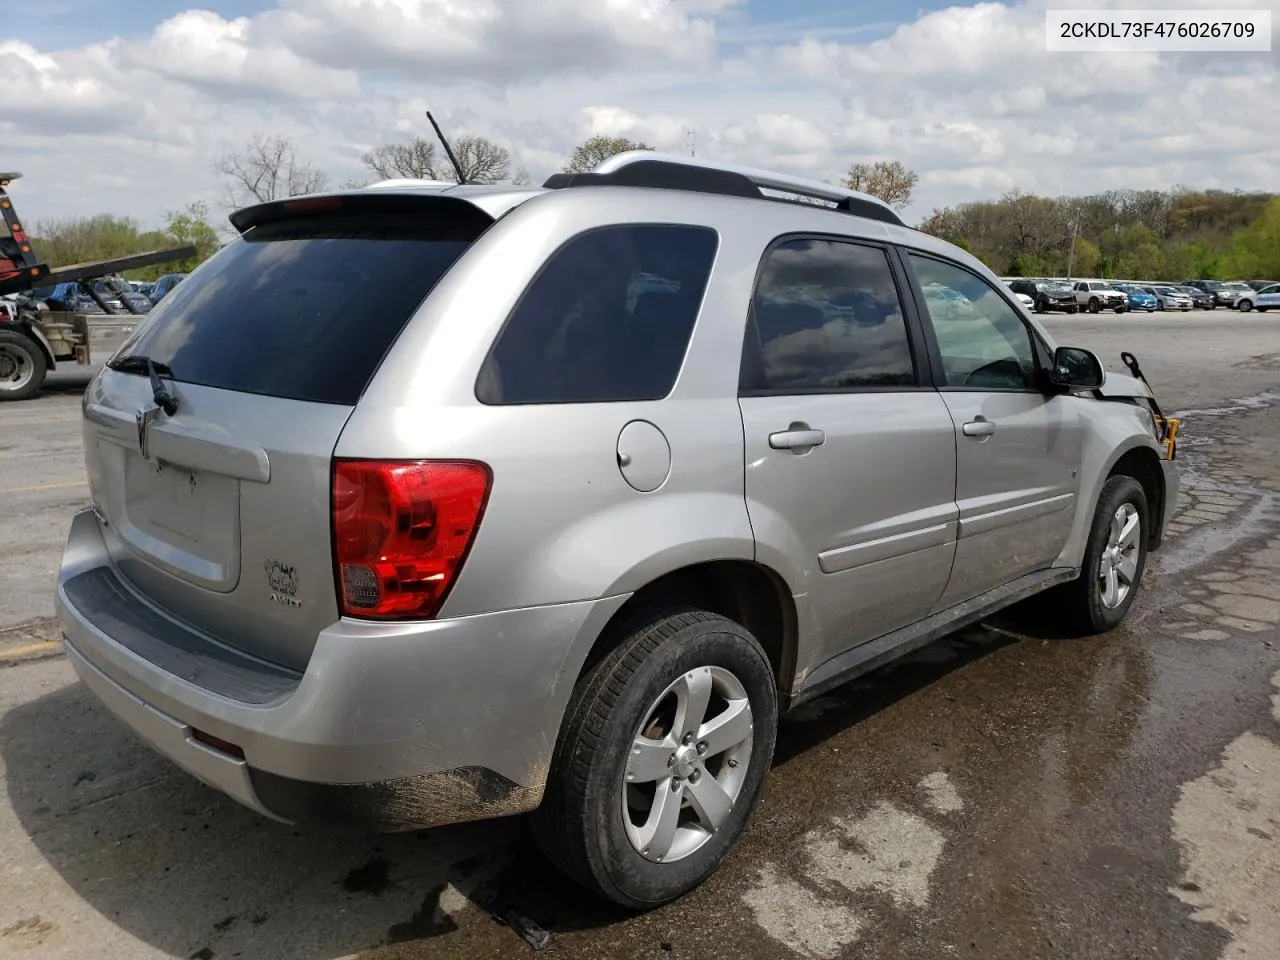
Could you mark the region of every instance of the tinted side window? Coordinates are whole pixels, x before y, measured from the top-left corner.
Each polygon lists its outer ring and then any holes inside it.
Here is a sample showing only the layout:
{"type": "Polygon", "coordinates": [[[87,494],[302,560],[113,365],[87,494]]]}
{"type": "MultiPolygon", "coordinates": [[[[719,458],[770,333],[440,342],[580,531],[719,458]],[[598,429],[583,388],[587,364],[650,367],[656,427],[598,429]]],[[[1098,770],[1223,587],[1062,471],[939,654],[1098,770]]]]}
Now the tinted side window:
{"type": "Polygon", "coordinates": [[[916,376],[904,317],[890,264],[884,249],[848,242],[818,239],[795,239],[778,244],[766,255],[753,302],[744,351],[741,388],[744,393],[832,390],[916,385],[916,376]]]}
{"type": "Polygon", "coordinates": [[[656,400],[666,396],[673,388],[694,328],[718,245],[718,235],[708,227],[644,224],[612,226],[589,231],[570,240],[553,255],[527,289],[495,343],[477,380],[476,397],[485,404],[514,404],[656,400]]]}
{"type": "Polygon", "coordinates": [[[1011,306],[991,287],[977,276],[957,266],[911,253],[909,257],[924,293],[925,305],[937,339],[947,386],[995,389],[1036,389],[1036,362],[1029,330],[1011,306]]]}

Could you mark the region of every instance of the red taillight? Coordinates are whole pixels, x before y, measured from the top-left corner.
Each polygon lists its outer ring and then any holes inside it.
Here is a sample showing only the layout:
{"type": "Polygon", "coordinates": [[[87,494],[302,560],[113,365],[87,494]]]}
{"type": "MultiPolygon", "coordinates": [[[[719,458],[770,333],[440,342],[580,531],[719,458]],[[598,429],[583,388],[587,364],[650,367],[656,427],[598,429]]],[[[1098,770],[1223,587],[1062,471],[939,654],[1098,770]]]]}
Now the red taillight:
{"type": "Polygon", "coordinates": [[[337,460],[333,472],[333,517],[334,551],[341,610],[344,616],[372,619],[427,619],[437,613],[463,562],[478,527],[491,484],[491,472],[485,464],[461,461],[385,461],[337,460]]]}

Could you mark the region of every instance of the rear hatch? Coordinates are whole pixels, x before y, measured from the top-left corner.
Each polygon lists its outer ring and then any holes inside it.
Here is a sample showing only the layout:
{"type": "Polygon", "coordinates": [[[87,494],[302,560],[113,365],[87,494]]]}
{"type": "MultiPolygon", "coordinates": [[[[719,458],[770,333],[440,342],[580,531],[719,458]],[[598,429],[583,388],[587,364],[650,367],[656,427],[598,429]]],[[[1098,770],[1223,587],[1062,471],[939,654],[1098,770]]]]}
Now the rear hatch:
{"type": "Polygon", "coordinates": [[[85,394],[84,442],[92,497],[118,572],[150,604],[231,647],[297,669],[305,668],[318,632],[337,619],[331,524],[331,454],[352,409],[407,321],[456,259],[493,221],[466,201],[440,197],[379,194],[302,200],[266,205],[238,222],[245,232],[172,290],[119,350],[85,394]],[[176,399],[176,410],[166,415],[154,387],[176,399]]]}

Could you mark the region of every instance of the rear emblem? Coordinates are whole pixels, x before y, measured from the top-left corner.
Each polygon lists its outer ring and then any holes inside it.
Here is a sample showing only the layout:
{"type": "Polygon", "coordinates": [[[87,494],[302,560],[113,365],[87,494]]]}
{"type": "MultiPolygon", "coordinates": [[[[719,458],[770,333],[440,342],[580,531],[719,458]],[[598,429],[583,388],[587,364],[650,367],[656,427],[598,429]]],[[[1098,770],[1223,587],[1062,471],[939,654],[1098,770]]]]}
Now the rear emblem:
{"type": "Polygon", "coordinates": [[[296,596],[298,588],[298,578],[296,568],[277,559],[267,559],[264,564],[268,583],[271,590],[270,598],[272,602],[292,608],[299,608],[303,606],[296,596]]]}

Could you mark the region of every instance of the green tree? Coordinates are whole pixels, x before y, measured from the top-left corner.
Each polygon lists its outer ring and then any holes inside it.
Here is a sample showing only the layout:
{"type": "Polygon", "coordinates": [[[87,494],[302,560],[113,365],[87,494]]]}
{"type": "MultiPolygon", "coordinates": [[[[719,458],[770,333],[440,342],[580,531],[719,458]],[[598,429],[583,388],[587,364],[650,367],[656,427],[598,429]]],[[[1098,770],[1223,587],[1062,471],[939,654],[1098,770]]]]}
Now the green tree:
{"type": "Polygon", "coordinates": [[[37,255],[50,266],[63,266],[117,257],[139,252],[142,234],[138,223],[131,218],[99,213],[95,216],[66,218],[39,223],[33,233],[32,245],[37,255]]]}
{"type": "Polygon", "coordinates": [[[1088,277],[1097,275],[1101,267],[1102,261],[1102,255],[1097,245],[1084,237],[1077,237],[1075,243],[1074,256],[1071,266],[1071,276],[1076,277],[1088,277]]]}
{"type": "Polygon", "coordinates": [[[1233,235],[1225,259],[1226,272],[1230,276],[1243,279],[1263,279],[1280,278],[1280,197],[1270,200],[1256,220],[1233,235]]]}
{"type": "Polygon", "coordinates": [[[570,156],[564,168],[564,172],[571,173],[589,172],[605,160],[613,156],[626,152],[640,150],[654,150],[651,145],[621,137],[594,136],[585,140],[576,147],[570,156]]]}
{"type": "Polygon", "coordinates": [[[130,279],[156,279],[168,273],[189,272],[218,250],[221,243],[216,231],[209,221],[208,204],[202,201],[189,203],[182,211],[171,211],[166,214],[166,225],[159,248],[193,245],[197,251],[195,257],[179,261],[153,265],[131,273],[130,279]]]}
{"type": "Polygon", "coordinates": [[[1151,279],[1163,277],[1165,268],[1165,256],[1160,246],[1158,237],[1155,231],[1141,223],[1122,229],[1120,247],[1116,259],[1116,269],[1119,276],[1136,279],[1151,279]]]}
{"type": "Polygon", "coordinates": [[[1222,256],[1207,240],[1179,243],[1172,249],[1168,257],[1168,268],[1166,272],[1171,280],[1194,279],[1214,279],[1220,277],[1222,256]]]}

